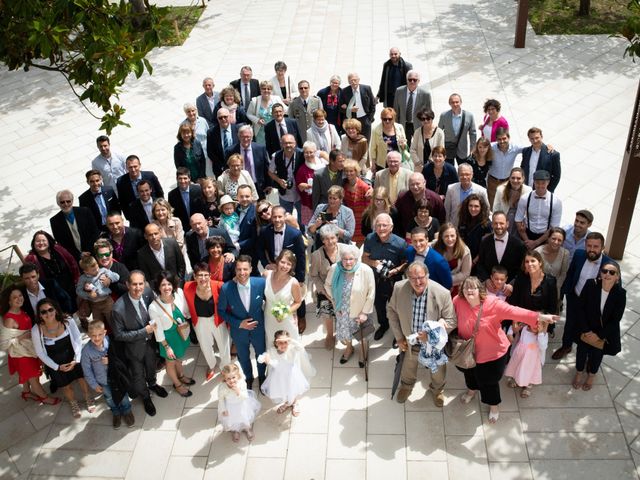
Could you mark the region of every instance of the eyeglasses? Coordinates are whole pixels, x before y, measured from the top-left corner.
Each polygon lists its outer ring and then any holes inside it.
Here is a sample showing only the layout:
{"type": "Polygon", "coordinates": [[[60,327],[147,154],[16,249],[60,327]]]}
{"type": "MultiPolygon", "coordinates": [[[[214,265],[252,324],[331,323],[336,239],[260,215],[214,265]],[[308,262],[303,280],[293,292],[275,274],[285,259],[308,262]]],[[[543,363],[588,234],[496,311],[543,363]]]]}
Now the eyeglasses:
{"type": "Polygon", "coordinates": [[[48,314],[56,311],[55,310],[53,307],[49,307],[48,309],[43,309],[39,310],[39,313],[42,315],[48,314]]]}
{"type": "Polygon", "coordinates": [[[602,268],[601,271],[602,274],[617,275],[618,272],[616,270],[612,269],[602,268]]]}
{"type": "Polygon", "coordinates": [[[270,208],[263,208],[265,209],[260,209],[258,212],[259,215],[262,215],[266,213],[269,209],[270,208]]]}
{"type": "Polygon", "coordinates": [[[470,292],[477,291],[480,289],[477,287],[466,287],[465,286],[464,291],[470,292]]]}
{"type": "Polygon", "coordinates": [[[428,277],[425,275],[420,276],[408,277],[410,281],[418,281],[426,279],[428,277]]]}
{"type": "Polygon", "coordinates": [[[414,78],[409,78],[407,81],[412,83],[420,81],[418,79],[414,78]]]}
{"type": "Polygon", "coordinates": [[[61,205],[70,204],[72,203],[72,200],[59,200],[59,204],[61,205]]]}
{"type": "Polygon", "coordinates": [[[393,120],[393,118],[382,118],[382,121],[385,122],[392,122],[393,120]]]}
{"type": "Polygon", "coordinates": [[[228,118],[228,115],[222,115],[217,117],[219,119],[224,119],[228,118]]]}
{"type": "Polygon", "coordinates": [[[308,87],[299,87],[299,90],[307,90],[310,88],[308,87]]]}
{"type": "Polygon", "coordinates": [[[105,253],[99,253],[95,255],[99,258],[107,258],[111,256],[112,254],[112,252],[107,252],[105,253]]]}

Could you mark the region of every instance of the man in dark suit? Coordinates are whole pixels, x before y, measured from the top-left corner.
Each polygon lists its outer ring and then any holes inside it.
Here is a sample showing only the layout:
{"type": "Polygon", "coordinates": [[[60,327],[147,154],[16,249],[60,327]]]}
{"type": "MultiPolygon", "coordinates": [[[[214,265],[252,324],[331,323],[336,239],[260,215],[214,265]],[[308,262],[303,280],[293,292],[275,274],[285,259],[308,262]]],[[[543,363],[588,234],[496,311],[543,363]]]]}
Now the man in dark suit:
{"type": "Polygon", "coordinates": [[[192,215],[190,221],[191,229],[185,236],[185,242],[187,250],[187,254],[192,268],[208,256],[208,254],[205,243],[206,239],[213,236],[219,236],[223,238],[225,242],[224,257],[226,263],[233,262],[239,253],[235,248],[231,239],[226,229],[218,227],[209,227],[204,215],[200,213],[192,215]]]}
{"type": "Polygon", "coordinates": [[[215,176],[219,177],[227,167],[226,162],[234,145],[238,142],[238,125],[229,123],[229,110],[225,108],[221,108],[216,112],[218,124],[214,124],[207,132],[207,154],[212,164],[212,169],[215,176]]]}
{"type": "Polygon", "coordinates": [[[141,163],[139,159],[136,155],[129,155],[126,160],[127,174],[120,177],[117,181],[117,186],[118,198],[121,206],[126,217],[129,218],[128,211],[129,206],[134,200],[138,198],[137,186],[140,181],[144,179],[149,181],[152,187],[153,192],[157,198],[164,197],[164,192],[156,175],[151,171],[141,171],[141,163]]]}
{"type": "Polygon", "coordinates": [[[85,176],[88,184],[90,188],[79,196],[79,205],[90,210],[95,220],[96,225],[100,227],[103,232],[106,232],[106,218],[108,213],[113,212],[120,213],[121,209],[117,196],[113,188],[108,186],[104,186],[102,175],[98,170],[93,169],[88,171],[85,176]]]}
{"type": "Polygon", "coordinates": [[[290,134],[294,136],[297,147],[301,148],[303,141],[296,121],[284,117],[284,109],[283,105],[279,103],[275,103],[272,107],[272,115],[273,119],[265,125],[265,139],[267,151],[270,157],[281,148],[281,138],[283,135],[290,134]]]}
{"type": "Polygon", "coordinates": [[[131,203],[128,208],[129,212],[129,218],[130,226],[142,231],[153,219],[152,208],[153,210],[153,201],[157,198],[154,194],[151,183],[146,180],[141,180],[137,186],[138,198],[131,203]]]}
{"type": "Polygon", "coordinates": [[[240,78],[229,83],[240,93],[241,103],[245,110],[248,108],[252,98],[256,97],[260,95],[259,80],[251,78],[253,74],[250,66],[242,66],[240,73],[240,78]]]}
{"type": "Polygon", "coordinates": [[[156,344],[153,334],[159,325],[149,323],[148,307],[153,300],[153,293],[149,287],[145,285],[145,275],[140,270],[133,270],[130,275],[127,283],[129,291],[115,302],[112,312],[112,320],[113,336],[115,340],[123,343],[131,377],[130,386],[131,392],[137,395],[143,401],[145,412],[152,417],[156,414],[156,409],[151,399],[150,390],[163,399],[168,395],[165,389],[156,383],[156,344]]]}
{"type": "Polygon", "coordinates": [[[265,146],[252,141],[253,137],[253,128],[249,125],[244,125],[238,129],[238,135],[239,143],[233,146],[231,153],[237,153],[241,155],[244,163],[244,169],[250,173],[254,182],[258,194],[260,198],[264,198],[265,194],[265,189],[271,187],[268,171],[270,160],[265,146]]]}
{"type": "Polygon", "coordinates": [[[304,155],[302,150],[296,147],[294,136],[290,134],[285,134],[281,140],[281,149],[274,154],[269,169],[269,175],[279,194],[279,204],[285,208],[287,212],[291,214],[295,206],[297,214],[297,220],[300,225],[302,223],[301,214],[301,202],[300,197],[295,179],[295,174],[300,166],[304,164],[304,155]]]}
{"type": "MultiPolygon", "coordinates": [[[[236,274],[234,279],[225,283],[220,291],[218,310],[220,315],[230,327],[230,335],[237,348],[238,360],[245,375],[248,389],[252,389],[254,379],[250,356],[250,345],[253,346],[256,358],[266,350],[264,313],[263,309],[265,282],[264,277],[251,277],[251,258],[242,254],[236,261],[236,274]]],[[[266,377],[266,363],[258,363],[257,367],[259,379],[259,385],[262,386],[266,377]]]]}
{"type": "MultiPolygon", "coordinates": [[[[369,85],[360,84],[360,76],[356,73],[349,73],[348,78],[350,86],[346,87],[342,90],[343,103],[341,108],[344,118],[357,118],[362,124],[362,133],[370,142],[371,132],[371,125],[374,121],[376,105],[376,100],[369,85]]],[[[392,101],[389,105],[394,105],[392,101]]]]}
{"type": "Polygon", "coordinates": [[[521,240],[508,234],[509,224],[505,212],[494,212],[492,219],[492,226],[493,234],[487,236],[482,240],[479,250],[479,258],[476,268],[477,277],[483,282],[490,277],[492,268],[496,265],[502,265],[508,272],[507,281],[512,282],[521,270],[522,262],[526,252],[525,246],[521,240]]]}
{"type": "Polygon", "coordinates": [[[382,74],[379,89],[376,97],[383,102],[384,107],[393,107],[394,103],[394,96],[397,89],[401,86],[407,85],[406,78],[408,72],[413,68],[411,63],[408,62],[401,57],[401,53],[398,48],[392,47],[389,52],[389,60],[383,64],[382,74]]]}
{"type": "Polygon", "coordinates": [[[238,240],[240,248],[239,254],[248,255],[256,259],[255,263],[257,266],[256,244],[257,237],[256,216],[256,208],[252,200],[252,194],[250,186],[246,185],[240,185],[237,190],[237,199],[238,205],[236,211],[239,216],[239,235],[238,240]]]}
{"type": "Polygon", "coordinates": [[[168,195],[168,200],[174,210],[173,214],[180,219],[185,233],[191,229],[190,222],[191,216],[196,213],[203,213],[204,209],[202,193],[200,185],[192,183],[190,171],[187,167],[179,167],[176,172],[177,187],[170,191],[168,195]]]}
{"type": "Polygon", "coordinates": [[[56,201],[61,211],[49,219],[53,236],[76,260],[80,260],[81,252],[91,252],[93,244],[98,237],[100,232],[98,227],[90,210],[83,207],[73,207],[73,193],[68,190],[62,190],[56,194],[56,201]]]}
{"type": "Polygon", "coordinates": [[[602,234],[598,232],[591,232],[586,236],[585,249],[576,250],[572,259],[561,290],[562,294],[566,295],[566,317],[561,347],[552,354],[552,358],[556,360],[561,359],[571,352],[573,343],[578,339],[577,325],[582,314],[578,300],[584,286],[588,280],[598,278],[601,266],[612,260],[608,256],[603,254],[605,240],[602,234]]]}
{"type": "Polygon", "coordinates": [[[138,252],[138,264],[140,269],[152,283],[155,279],[160,271],[165,270],[170,272],[177,277],[181,285],[184,283],[186,269],[185,260],[181,250],[176,240],[172,238],[162,238],[160,227],[155,224],[150,224],[145,227],[145,238],[148,242],[138,252]]]}
{"type": "Polygon", "coordinates": [[[22,308],[29,316],[34,323],[36,319],[35,311],[38,301],[44,298],[50,298],[56,300],[60,305],[63,312],[71,314],[74,309],[68,294],[54,279],[40,279],[37,265],[30,263],[26,263],[20,266],[18,272],[23,284],[21,291],[24,298],[24,302],[22,308]]]}
{"type": "MultiPolygon", "coordinates": [[[[305,259],[306,250],[301,232],[285,223],[286,210],[281,206],[272,207],[271,224],[265,227],[260,234],[258,244],[260,261],[263,267],[270,270],[275,270],[276,266],[276,259],[284,249],[288,249],[296,255],[295,277],[302,287],[305,281],[306,257],[305,259]]],[[[306,327],[306,308],[304,300],[297,311],[298,321],[298,330],[302,334],[306,327]]]]}
{"type": "Polygon", "coordinates": [[[316,171],[314,175],[312,187],[312,208],[314,211],[318,204],[323,203],[328,203],[328,197],[327,193],[329,188],[334,185],[342,186],[343,180],[343,170],[345,158],[344,154],[338,150],[332,150],[329,154],[329,164],[325,167],[316,171]]]}
{"type": "Polygon", "coordinates": [[[124,221],[122,215],[118,213],[112,213],[107,216],[107,233],[102,235],[111,243],[113,250],[113,256],[115,260],[122,263],[131,271],[137,268],[137,252],[144,244],[144,238],[141,230],[130,227],[125,227],[124,221]]]}
{"type": "Polygon", "coordinates": [[[215,107],[219,100],[219,94],[213,90],[214,86],[215,86],[213,78],[207,76],[203,81],[202,85],[204,90],[204,93],[197,97],[196,102],[197,111],[199,116],[205,118],[210,128],[213,127],[216,123],[214,116],[215,107]]]}
{"type": "Polygon", "coordinates": [[[528,137],[532,147],[527,147],[522,150],[522,157],[521,166],[525,173],[525,184],[534,187],[533,174],[538,170],[544,170],[550,173],[550,182],[547,189],[553,193],[560,180],[561,174],[560,153],[556,151],[550,153],[547,145],[542,142],[543,138],[541,128],[533,127],[528,130],[528,137]]]}

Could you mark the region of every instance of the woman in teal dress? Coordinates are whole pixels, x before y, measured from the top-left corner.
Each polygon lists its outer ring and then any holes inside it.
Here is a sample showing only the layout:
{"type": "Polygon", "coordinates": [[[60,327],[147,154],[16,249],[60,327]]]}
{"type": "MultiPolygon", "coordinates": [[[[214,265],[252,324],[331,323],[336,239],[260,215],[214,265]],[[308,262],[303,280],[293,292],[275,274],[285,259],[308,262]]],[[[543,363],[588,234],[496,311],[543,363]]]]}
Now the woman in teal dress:
{"type": "Polygon", "coordinates": [[[265,135],[264,128],[266,124],[272,120],[272,106],[277,103],[284,105],[281,97],[272,94],[272,84],[268,81],[262,81],[260,84],[261,95],[252,99],[247,110],[247,116],[253,124],[253,129],[255,142],[265,145],[265,135]]]}
{"type": "Polygon", "coordinates": [[[185,376],[182,363],[182,359],[190,342],[188,335],[185,331],[185,340],[181,334],[182,325],[189,325],[185,316],[189,313],[182,290],[178,288],[177,278],[171,273],[167,271],[161,271],[157,276],[154,286],[154,290],[157,296],[151,304],[148,310],[151,321],[156,323],[155,336],[159,345],[160,355],[166,359],[166,370],[173,383],[174,388],[178,394],[187,398],[193,394],[188,387],[196,383],[193,379],[185,376]]]}

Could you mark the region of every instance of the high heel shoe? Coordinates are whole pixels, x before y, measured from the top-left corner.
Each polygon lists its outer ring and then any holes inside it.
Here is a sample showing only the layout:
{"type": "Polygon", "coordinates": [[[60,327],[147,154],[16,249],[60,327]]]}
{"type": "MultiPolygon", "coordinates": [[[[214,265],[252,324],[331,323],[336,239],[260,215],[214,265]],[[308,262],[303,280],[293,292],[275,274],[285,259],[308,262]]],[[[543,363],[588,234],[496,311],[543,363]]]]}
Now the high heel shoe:
{"type": "Polygon", "coordinates": [[[33,394],[39,403],[43,405],[49,405],[53,406],[59,404],[61,401],[61,399],[57,397],[53,397],[49,396],[40,397],[34,394],[33,394]]]}
{"type": "Polygon", "coordinates": [[[29,400],[38,401],[39,397],[33,393],[29,391],[24,391],[22,392],[21,393],[21,397],[25,402],[29,400]]]}

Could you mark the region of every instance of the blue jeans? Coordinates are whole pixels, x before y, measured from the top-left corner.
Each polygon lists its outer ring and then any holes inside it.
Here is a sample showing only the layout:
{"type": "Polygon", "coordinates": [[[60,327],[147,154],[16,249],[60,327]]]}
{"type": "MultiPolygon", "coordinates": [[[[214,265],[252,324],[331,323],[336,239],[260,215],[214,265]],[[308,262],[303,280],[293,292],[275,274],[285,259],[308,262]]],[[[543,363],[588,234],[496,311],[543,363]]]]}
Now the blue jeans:
{"type": "Polygon", "coordinates": [[[304,226],[302,225],[301,212],[301,201],[291,202],[287,201],[280,197],[279,200],[280,204],[288,213],[292,214],[294,206],[295,206],[297,214],[297,220],[301,230],[304,232],[304,226]]]}
{"type": "Polygon", "coordinates": [[[106,385],[100,385],[103,390],[103,394],[105,401],[111,410],[114,416],[127,415],[131,410],[131,406],[130,399],[126,393],[119,405],[116,405],[113,399],[111,390],[109,386],[105,384],[106,385]]]}

